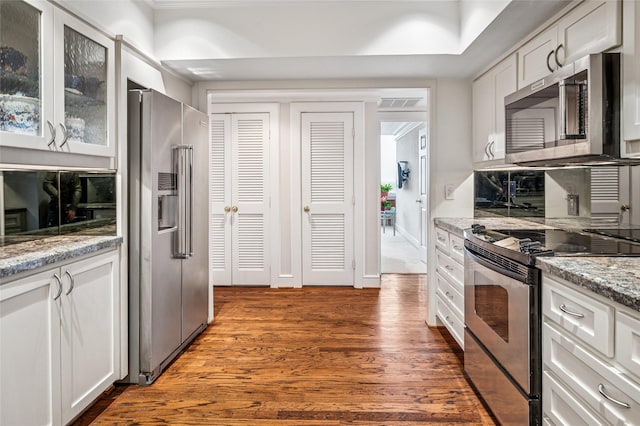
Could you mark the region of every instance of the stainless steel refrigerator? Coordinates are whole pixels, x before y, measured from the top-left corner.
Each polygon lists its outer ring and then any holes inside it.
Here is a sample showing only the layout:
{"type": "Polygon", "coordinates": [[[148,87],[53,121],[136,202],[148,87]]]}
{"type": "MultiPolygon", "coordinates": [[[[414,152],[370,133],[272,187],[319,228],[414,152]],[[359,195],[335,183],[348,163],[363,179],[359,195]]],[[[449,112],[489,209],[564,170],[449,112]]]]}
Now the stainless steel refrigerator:
{"type": "Polygon", "coordinates": [[[207,325],[208,305],[208,174],[208,118],[205,114],[153,90],[130,90],[128,96],[129,259],[129,383],[151,384],[166,367],[207,325]]]}

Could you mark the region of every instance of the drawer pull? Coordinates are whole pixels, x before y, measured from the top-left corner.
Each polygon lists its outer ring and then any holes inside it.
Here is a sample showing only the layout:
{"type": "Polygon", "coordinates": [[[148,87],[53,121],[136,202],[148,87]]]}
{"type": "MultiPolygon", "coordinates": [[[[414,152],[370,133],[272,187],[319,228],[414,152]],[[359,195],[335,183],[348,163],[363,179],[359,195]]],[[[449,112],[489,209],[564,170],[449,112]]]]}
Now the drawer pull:
{"type": "Polygon", "coordinates": [[[445,294],[446,296],[452,300],[453,300],[454,297],[453,296],[449,291],[446,291],[445,294]]]}
{"type": "Polygon", "coordinates": [[[458,245],[454,245],[453,248],[458,251],[462,251],[463,248],[462,247],[458,245]]]}
{"type": "Polygon", "coordinates": [[[438,241],[444,242],[447,240],[444,238],[439,236],[437,237],[438,241]]]}
{"type": "Polygon", "coordinates": [[[448,271],[452,271],[455,269],[449,265],[445,265],[445,269],[447,269],[448,271]]]}
{"type": "Polygon", "coordinates": [[[562,303],[559,307],[560,310],[568,315],[578,318],[584,318],[584,314],[574,312],[567,310],[566,306],[563,304],[562,303]]]}
{"type": "Polygon", "coordinates": [[[603,383],[598,385],[598,390],[601,395],[608,400],[622,407],[627,408],[631,408],[630,404],[620,401],[606,394],[603,383]]]}

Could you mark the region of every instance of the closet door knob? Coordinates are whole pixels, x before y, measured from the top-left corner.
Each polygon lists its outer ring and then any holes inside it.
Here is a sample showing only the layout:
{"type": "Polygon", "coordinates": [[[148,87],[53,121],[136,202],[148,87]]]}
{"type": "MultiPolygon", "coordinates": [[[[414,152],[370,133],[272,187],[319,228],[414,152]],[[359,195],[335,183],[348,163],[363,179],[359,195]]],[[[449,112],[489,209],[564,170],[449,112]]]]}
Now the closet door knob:
{"type": "Polygon", "coordinates": [[[234,206],[230,209],[234,212],[237,212],[239,210],[237,206],[234,206]]]}
{"type": "Polygon", "coordinates": [[[308,206],[304,206],[303,210],[305,211],[303,212],[308,212],[306,213],[310,212],[310,207],[308,206]]]}
{"type": "Polygon", "coordinates": [[[225,206],[224,209],[225,212],[229,212],[231,211],[231,207],[229,206],[225,206]]]}

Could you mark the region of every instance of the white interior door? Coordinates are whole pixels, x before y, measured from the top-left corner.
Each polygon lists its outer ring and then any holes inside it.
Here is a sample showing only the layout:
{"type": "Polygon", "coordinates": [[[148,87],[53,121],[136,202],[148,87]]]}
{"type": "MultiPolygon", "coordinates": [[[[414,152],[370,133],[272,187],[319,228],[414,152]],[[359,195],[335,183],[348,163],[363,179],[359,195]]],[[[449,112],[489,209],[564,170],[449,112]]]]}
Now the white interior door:
{"type": "Polygon", "coordinates": [[[418,198],[420,213],[420,223],[419,258],[424,262],[426,262],[427,256],[427,234],[428,230],[427,217],[427,213],[428,163],[428,159],[427,155],[428,151],[428,140],[426,128],[424,129],[419,132],[419,198],[418,198]]]}
{"type": "Polygon", "coordinates": [[[211,206],[210,229],[210,263],[211,277],[213,285],[232,285],[231,272],[231,180],[229,167],[231,146],[231,114],[211,114],[210,123],[210,146],[210,200],[211,206]]]}
{"type": "Polygon", "coordinates": [[[259,285],[270,284],[270,275],[267,242],[269,202],[268,179],[269,174],[268,163],[270,131],[269,126],[270,118],[268,113],[235,113],[233,114],[211,114],[211,222],[210,247],[211,259],[210,263],[213,285],[259,285]]]}
{"type": "Polygon", "coordinates": [[[254,114],[232,114],[232,187],[231,191],[232,201],[232,280],[234,285],[253,285],[270,284],[270,274],[267,244],[269,201],[268,183],[269,113],[258,113],[254,114]]]}
{"type": "Polygon", "coordinates": [[[302,195],[302,243],[303,285],[353,285],[354,278],[353,217],[354,217],[353,168],[354,113],[318,113],[301,113],[302,195]]]}

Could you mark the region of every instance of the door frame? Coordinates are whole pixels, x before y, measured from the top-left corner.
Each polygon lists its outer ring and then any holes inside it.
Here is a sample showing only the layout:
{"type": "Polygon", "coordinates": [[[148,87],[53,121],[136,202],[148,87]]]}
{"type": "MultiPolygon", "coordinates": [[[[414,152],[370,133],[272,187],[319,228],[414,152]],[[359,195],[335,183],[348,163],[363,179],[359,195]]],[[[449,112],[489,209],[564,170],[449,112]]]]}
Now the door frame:
{"type": "MultiPolygon", "coordinates": [[[[290,106],[291,152],[291,176],[302,176],[301,164],[302,118],[302,114],[311,112],[326,113],[340,112],[353,114],[354,141],[353,150],[354,159],[353,170],[353,190],[355,202],[353,208],[353,243],[355,268],[353,286],[357,288],[363,288],[363,278],[365,260],[364,247],[366,217],[365,212],[365,196],[359,194],[365,194],[365,161],[364,142],[365,138],[364,107],[364,102],[292,102],[290,106]]],[[[302,274],[302,184],[300,179],[295,179],[292,183],[291,206],[291,223],[292,247],[301,248],[292,252],[292,274],[300,278],[294,283],[294,287],[302,287],[304,278],[302,274]]]]}

